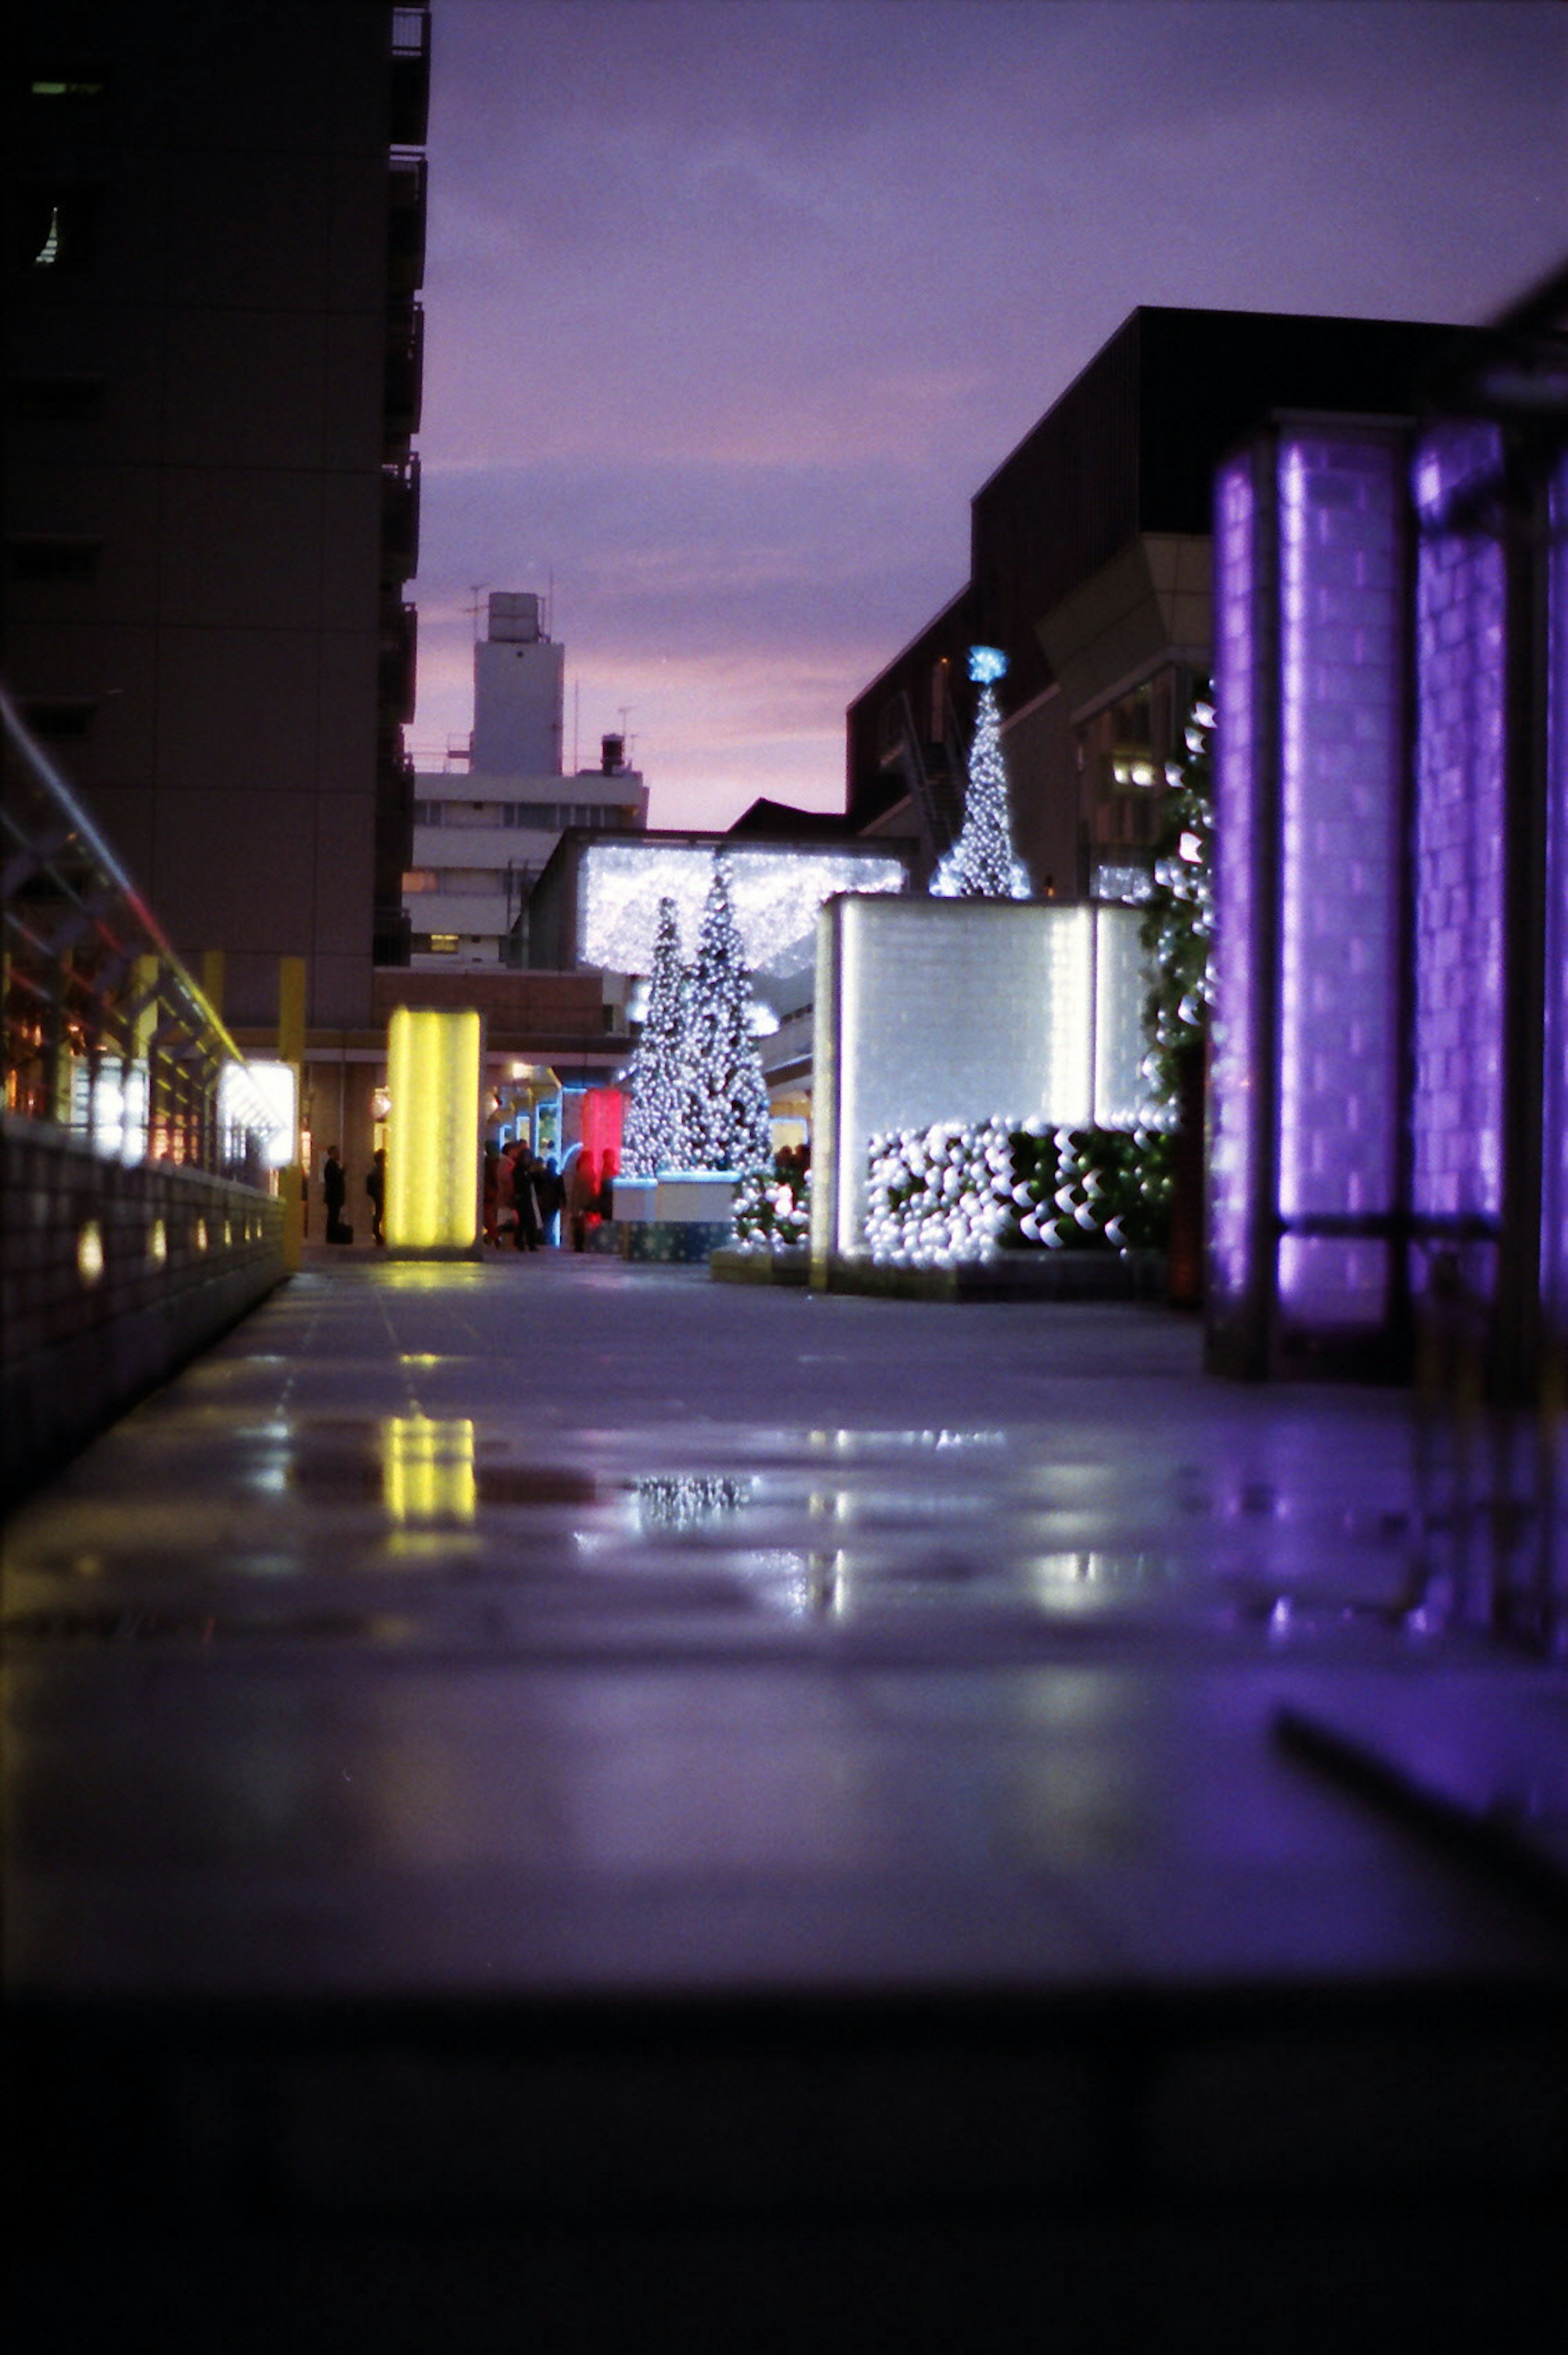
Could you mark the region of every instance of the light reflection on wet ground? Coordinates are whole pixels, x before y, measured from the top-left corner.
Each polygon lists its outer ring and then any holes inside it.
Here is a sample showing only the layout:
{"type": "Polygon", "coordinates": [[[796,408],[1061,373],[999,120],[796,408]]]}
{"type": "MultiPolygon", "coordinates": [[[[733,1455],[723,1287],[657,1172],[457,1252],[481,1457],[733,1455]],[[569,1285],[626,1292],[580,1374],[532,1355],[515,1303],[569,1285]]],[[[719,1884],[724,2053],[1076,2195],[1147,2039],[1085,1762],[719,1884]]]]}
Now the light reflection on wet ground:
{"type": "MultiPolygon", "coordinates": [[[[150,1985],[164,1972],[465,1985],[492,1972],[686,1975],[1096,1968],[1153,1951],[1226,1967],[1424,1954],[1422,1903],[1366,1827],[1269,1756],[1270,1707],[1328,1675],[1381,1721],[1448,1679],[1494,1676],[1497,1578],[1512,1575],[1529,1515],[1453,1487],[1434,1510],[1412,1403],[1393,1393],[1230,1390],[1200,1378],[1196,1328],[1146,1308],[940,1307],[717,1287],[688,1273],[563,1263],[519,1269],[383,1267],[306,1275],[101,1443],[15,1523],[4,1578],[16,1803],[11,1966],[44,1981],[94,1966],[150,1985]],[[249,1875],[261,1858],[295,1892],[229,1880],[218,1934],[209,1874],[249,1875]],[[1375,1854],[1392,1894],[1347,1884],[1375,1854]],[[196,1940],[186,1961],[157,1925],[166,1915],[196,1940]],[[464,1878],[504,1862],[509,1897],[464,1878]]],[[[1451,1920],[1429,1952],[1452,1962],[1451,1920]]]]}

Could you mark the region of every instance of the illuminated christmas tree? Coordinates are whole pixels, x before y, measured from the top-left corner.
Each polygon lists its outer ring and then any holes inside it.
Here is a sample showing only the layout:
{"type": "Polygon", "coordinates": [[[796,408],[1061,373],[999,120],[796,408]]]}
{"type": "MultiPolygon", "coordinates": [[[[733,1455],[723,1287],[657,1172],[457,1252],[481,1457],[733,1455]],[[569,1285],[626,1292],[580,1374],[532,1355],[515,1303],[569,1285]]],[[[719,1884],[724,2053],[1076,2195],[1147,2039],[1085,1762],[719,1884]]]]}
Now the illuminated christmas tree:
{"type": "Polygon", "coordinates": [[[724,861],[716,858],[692,968],[688,971],[685,1057],[685,1146],[689,1168],[706,1171],[737,1171],[772,1164],[772,1146],[767,1092],[751,1019],[751,990],[741,938],[732,911],[724,861]]]}
{"type": "Polygon", "coordinates": [[[1212,751],[1216,712],[1206,683],[1198,692],[1187,719],[1182,753],[1166,767],[1167,790],[1155,865],[1155,880],[1139,934],[1153,976],[1144,1012],[1148,1051],[1143,1067],[1159,1103],[1174,1111],[1181,1093],[1183,1060],[1201,1056],[1212,992],[1209,958],[1213,928],[1212,854],[1212,751]]]}
{"type": "Polygon", "coordinates": [[[977,645],[970,649],[969,674],[981,691],[969,761],[964,819],[958,840],[940,863],[930,888],[935,897],[1026,899],[1032,895],[1029,877],[1012,849],[1006,768],[1000,738],[1000,715],[993,683],[1006,673],[1007,657],[997,649],[977,645]]]}
{"type": "Polygon", "coordinates": [[[652,1178],[662,1168],[683,1167],[687,1157],[683,1124],[685,1081],[686,986],[675,900],[661,898],[645,1019],[632,1063],[629,1106],[623,1144],[622,1167],[628,1177],[652,1178]]]}

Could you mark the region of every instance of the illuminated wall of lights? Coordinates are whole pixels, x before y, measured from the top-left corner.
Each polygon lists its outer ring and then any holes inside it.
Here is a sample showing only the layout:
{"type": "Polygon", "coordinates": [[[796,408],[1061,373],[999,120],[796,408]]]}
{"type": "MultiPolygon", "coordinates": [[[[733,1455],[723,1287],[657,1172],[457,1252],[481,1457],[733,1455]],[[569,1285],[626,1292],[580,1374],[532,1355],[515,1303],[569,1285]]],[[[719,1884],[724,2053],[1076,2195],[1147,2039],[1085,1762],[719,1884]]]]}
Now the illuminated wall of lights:
{"type": "MultiPolygon", "coordinates": [[[[1418,692],[1413,1208],[1432,1217],[1499,1217],[1502,1175],[1504,952],[1504,725],[1502,666],[1486,658],[1487,646],[1502,643],[1505,590],[1502,546],[1491,537],[1444,533],[1439,527],[1449,500],[1497,467],[1501,439],[1494,426],[1450,425],[1427,435],[1416,453],[1412,480],[1419,522],[1416,594],[1418,692]]],[[[1466,1281],[1477,1296],[1490,1296],[1496,1280],[1496,1247],[1483,1242],[1466,1251],[1466,1281]]],[[[1429,1254],[1413,1252],[1410,1276],[1418,1292],[1426,1283],[1429,1254]]]]}
{"type": "Polygon", "coordinates": [[[1530,538],[1499,526],[1503,438],[1490,422],[1448,421],[1420,433],[1349,418],[1285,421],[1220,472],[1216,488],[1216,935],[1209,1200],[1211,1362],[1261,1374],[1296,1361],[1393,1367],[1404,1361],[1403,1284],[1419,1310],[1439,1260],[1472,1313],[1506,1295],[1513,1305],[1494,1337],[1504,1360],[1532,1379],[1532,1284],[1561,1331],[1568,1322],[1568,461],[1558,454],[1546,493],[1552,526],[1530,538]],[[1528,687],[1543,654],[1547,712],[1543,805],[1529,698],[1510,695],[1510,665],[1528,687]],[[1540,1118],[1539,1263],[1533,1236],[1535,1119],[1540,1118]]]}
{"type": "MultiPolygon", "coordinates": [[[[725,846],[731,900],[749,969],[757,981],[811,968],[816,911],[835,892],[899,893],[906,879],[901,861],[880,854],[750,848],[741,843],[725,846]]],[[[681,939],[689,943],[698,938],[712,872],[712,850],[700,845],[656,844],[593,844],[583,852],[579,870],[579,943],[581,960],[622,973],[646,974],[651,968],[660,900],[667,896],[675,901],[681,939]]]]}
{"type": "Polygon", "coordinates": [[[477,1249],[479,1230],[480,1086],[483,1049],[482,1022],[477,1012],[398,1008],[389,1019],[388,1044],[388,1149],[385,1226],[388,1251],[413,1255],[464,1255],[477,1249]]]}
{"type": "Polygon", "coordinates": [[[1339,430],[1282,434],[1278,457],[1280,632],[1278,1201],[1281,1219],[1294,1228],[1279,1242],[1278,1291],[1283,1316],[1312,1327],[1381,1327],[1388,1311],[1392,1248],[1386,1240],[1299,1231],[1320,1222],[1381,1217],[1395,1209],[1401,1102],[1398,928],[1403,839],[1404,451],[1397,434],[1339,430]]]}
{"type": "Polygon", "coordinates": [[[1547,982],[1543,1053],[1544,1162],[1541,1236],[1541,1285],[1559,1335],[1568,1328],[1568,452],[1558,462],[1550,496],[1551,554],[1548,606],[1548,851],[1547,982]]]}
{"type": "Polygon", "coordinates": [[[999,1103],[1053,1126],[1131,1125],[1148,1110],[1142,1061],[1139,915],[1132,909],[854,895],[832,900],[819,920],[816,1009],[812,1245],[816,1256],[864,1251],[868,1157],[871,1137],[952,1120],[986,1120],[999,1103]]]}

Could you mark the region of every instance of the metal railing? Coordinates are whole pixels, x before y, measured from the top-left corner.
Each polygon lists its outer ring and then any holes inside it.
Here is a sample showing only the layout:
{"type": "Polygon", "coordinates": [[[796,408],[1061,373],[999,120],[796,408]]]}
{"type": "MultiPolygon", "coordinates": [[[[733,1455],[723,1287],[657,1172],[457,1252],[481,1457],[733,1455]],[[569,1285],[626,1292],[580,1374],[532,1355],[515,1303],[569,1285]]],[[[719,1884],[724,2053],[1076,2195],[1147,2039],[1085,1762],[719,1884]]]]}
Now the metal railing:
{"type": "Polygon", "coordinates": [[[276,1068],[248,1064],[204,993],[180,962],[141,894],[4,690],[0,688],[0,991],[5,1115],[49,1125],[106,1160],[188,1167],[273,1192],[278,1164],[293,1157],[293,1111],[272,1082],[276,1068]]]}

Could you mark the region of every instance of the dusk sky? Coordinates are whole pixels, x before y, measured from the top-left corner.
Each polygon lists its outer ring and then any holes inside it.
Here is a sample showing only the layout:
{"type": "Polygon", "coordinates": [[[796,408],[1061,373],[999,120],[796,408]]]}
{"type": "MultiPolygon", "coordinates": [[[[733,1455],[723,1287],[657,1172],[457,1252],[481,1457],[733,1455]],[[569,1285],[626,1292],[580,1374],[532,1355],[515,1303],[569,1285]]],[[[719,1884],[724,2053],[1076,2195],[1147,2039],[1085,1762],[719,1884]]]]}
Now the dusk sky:
{"type": "Polygon", "coordinates": [[[470,728],[473,587],[553,590],[553,634],[567,645],[567,753],[588,766],[624,708],[657,826],[725,825],[759,794],[822,809],[842,807],[845,705],[966,579],[969,497],[1138,304],[1480,321],[1568,250],[1568,11],[1555,0],[434,0],[432,106],[418,712],[411,738],[421,762],[470,728]]]}

